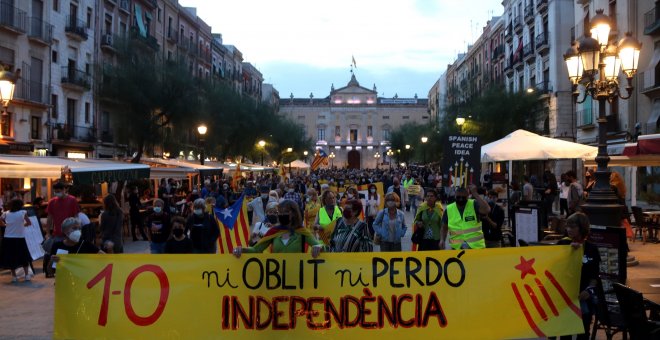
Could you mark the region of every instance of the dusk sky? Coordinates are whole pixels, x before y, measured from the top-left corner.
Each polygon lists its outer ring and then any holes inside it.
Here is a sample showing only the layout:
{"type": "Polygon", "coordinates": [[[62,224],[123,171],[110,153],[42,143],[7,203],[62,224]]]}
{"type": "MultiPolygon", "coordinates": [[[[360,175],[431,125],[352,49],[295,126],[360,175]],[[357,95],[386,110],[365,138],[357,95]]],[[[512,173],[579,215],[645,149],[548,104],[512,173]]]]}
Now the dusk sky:
{"type": "Polygon", "coordinates": [[[317,99],[327,96],[333,83],[336,88],[345,86],[350,78],[351,59],[354,55],[357,67],[354,72],[361,85],[371,89],[375,82],[380,97],[411,97],[417,94],[421,98],[426,98],[430,88],[449,64],[455,60],[457,53],[465,51],[467,45],[476,39],[489,18],[503,12],[500,0],[346,0],[320,1],[296,0],[265,1],[261,0],[221,1],[199,0],[178,0],[185,7],[196,7],[198,16],[211,26],[214,33],[221,33],[225,44],[235,45],[242,53],[245,61],[253,64],[263,73],[265,83],[272,83],[284,99],[292,93],[297,97],[308,97],[311,91],[317,99]]]}

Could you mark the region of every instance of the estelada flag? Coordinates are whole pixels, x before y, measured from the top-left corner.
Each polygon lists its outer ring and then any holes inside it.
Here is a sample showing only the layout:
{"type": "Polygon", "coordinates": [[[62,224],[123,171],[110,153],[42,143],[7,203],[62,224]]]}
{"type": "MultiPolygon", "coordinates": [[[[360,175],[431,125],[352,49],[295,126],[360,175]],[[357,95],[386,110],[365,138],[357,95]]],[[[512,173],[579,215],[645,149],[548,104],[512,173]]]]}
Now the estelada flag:
{"type": "Polygon", "coordinates": [[[337,220],[335,220],[323,228],[318,232],[318,239],[324,243],[324,244],[329,245],[330,243],[330,238],[333,233],[336,226],[336,224],[337,220]]]}
{"type": "Polygon", "coordinates": [[[242,173],[240,167],[240,163],[238,163],[236,167],[236,169],[233,175],[232,182],[232,187],[236,190],[238,190],[239,184],[239,182],[242,177],[242,173]]]}
{"type": "Polygon", "coordinates": [[[243,195],[230,207],[223,209],[215,208],[213,209],[216,221],[220,230],[220,236],[218,240],[220,253],[232,253],[234,248],[238,246],[245,247],[249,246],[249,226],[247,210],[247,203],[244,199],[246,195],[243,195]]]}
{"type": "Polygon", "coordinates": [[[317,150],[314,160],[312,162],[311,167],[312,171],[314,171],[318,169],[321,165],[326,166],[328,165],[328,156],[324,150],[317,150]]]}

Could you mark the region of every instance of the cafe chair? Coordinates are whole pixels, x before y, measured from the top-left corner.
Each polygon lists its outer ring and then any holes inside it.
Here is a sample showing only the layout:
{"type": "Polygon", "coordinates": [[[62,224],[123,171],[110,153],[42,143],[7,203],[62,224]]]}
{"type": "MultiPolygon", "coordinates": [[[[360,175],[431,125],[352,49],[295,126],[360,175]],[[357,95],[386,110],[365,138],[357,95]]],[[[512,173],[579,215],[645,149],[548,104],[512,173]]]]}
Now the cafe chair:
{"type": "Polygon", "coordinates": [[[596,289],[597,301],[595,309],[595,318],[591,334],[591,340],[596,340],[597,330],[605,330],[606,340],[612,340],[615,334],[622,332],[622,340],[627,340],[627,333],[625,325],[626,325],[622,314],[620,306],[616,303],[609,302],[606,300],[605,293],[601,285],[596,289]]]}
{"type": "Polygon", "coordinates": [[[634,228],[633,243],[637,238],[638,233],[641,237],[643,244],[647,243],[646,242],[646,236],[649,230],[647,217],[644,215],[641,207],[636,206],[632,206],[631,208],[633,216],[635,220],[635,222],[631,224],[635,227],[634,228]]]}
{"type": "Polygon", "coordinates": [[[647,316],[643,295],[639,292],[619,283],[614,283],[614,288],[626,326],[632,340],[660,339],[660,322],[654,321],[650,321],[647,316]]]}

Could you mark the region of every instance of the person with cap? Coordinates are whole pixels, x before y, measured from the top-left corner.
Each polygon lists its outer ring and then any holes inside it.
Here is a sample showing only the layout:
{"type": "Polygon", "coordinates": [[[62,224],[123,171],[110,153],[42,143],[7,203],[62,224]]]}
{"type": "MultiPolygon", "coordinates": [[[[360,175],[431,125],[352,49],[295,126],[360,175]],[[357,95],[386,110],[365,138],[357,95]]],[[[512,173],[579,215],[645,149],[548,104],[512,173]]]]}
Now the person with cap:
{"type": "Polygon", "coordinates": [[[440,249],[445,249],[443,248],[448,235],[451,249],[484,249],[486,246],[480,216],[488,215],[491,209],[487,202],[478,194],[476,186],[470,185],[469,189],[459,188],[456,191],[455,202],[448,205],[442,219],[441,236],[439,244],[440,249]],[[473,198],[471,199],[467,198],[470,194],[473,198]]]}
{"type": "Polygon", "coordinates": [[[252,217],[251,224],[253,228],[256,223],[264,220],[266,215],[266,207],[269,202],[269,193],[270,189],[268,185],[263,185],[259,187],[260,196],[255,198],[247,204],[248,211],[252,211],[252,217]]]}

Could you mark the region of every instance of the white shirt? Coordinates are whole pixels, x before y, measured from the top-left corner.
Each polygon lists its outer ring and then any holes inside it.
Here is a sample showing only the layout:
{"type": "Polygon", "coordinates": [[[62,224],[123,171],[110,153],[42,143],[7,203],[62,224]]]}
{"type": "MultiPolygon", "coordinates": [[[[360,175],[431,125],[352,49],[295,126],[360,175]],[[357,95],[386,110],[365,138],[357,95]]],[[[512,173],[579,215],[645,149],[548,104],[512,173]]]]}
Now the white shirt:
{"type": "Polygon", "coordinates": [[[3,213],[1,218],[5,221],[6,227],[4,238],[25,238],[25,227],[24,225],[25,221],[25,217],[27,213],[25,210],[18,210],[20,211],[13,212],[7,211],[3,213]]]}

